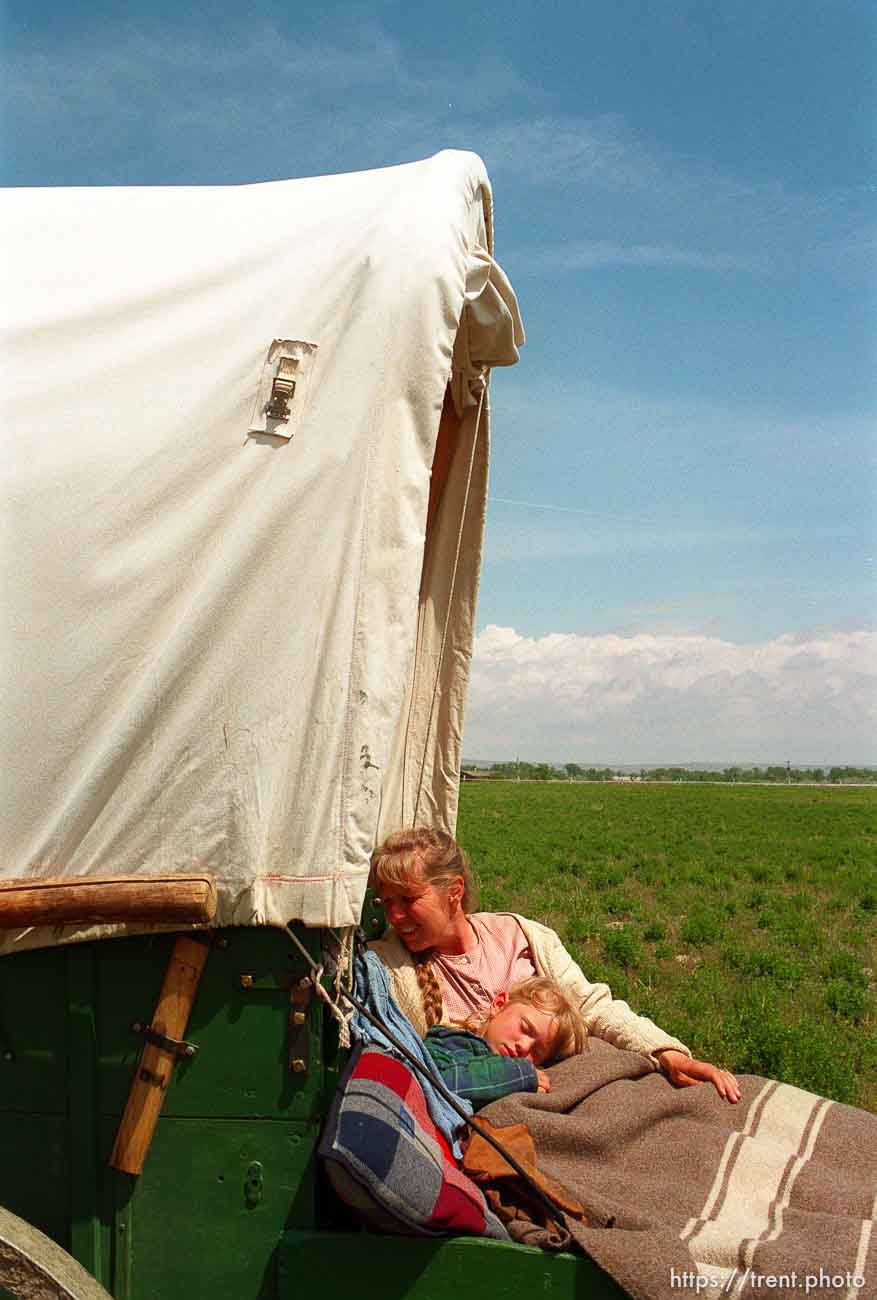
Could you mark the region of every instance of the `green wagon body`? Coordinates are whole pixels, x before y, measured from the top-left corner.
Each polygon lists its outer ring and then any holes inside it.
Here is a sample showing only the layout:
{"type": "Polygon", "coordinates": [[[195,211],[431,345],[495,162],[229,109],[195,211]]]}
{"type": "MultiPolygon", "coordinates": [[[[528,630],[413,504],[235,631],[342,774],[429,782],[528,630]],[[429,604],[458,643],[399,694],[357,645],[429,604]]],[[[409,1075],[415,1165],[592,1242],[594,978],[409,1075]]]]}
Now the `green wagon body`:
{"type": "MultiPolygon", "coordinates": [[[[469,1237],[442,1241],[363,1234],[331,1192],[316,1154],[321,1126],[338,1079],[339,1055],[332,1023],[315,1000],[307,1011],[307,1070],[289,1069],[289,984],[307,969],[282,931],[238,928],[218,932],[204,971],[186,1036],[199,1052],[176,1066],[143,1173],[138,1178],[112,1169],[107,1163],[142,1046],[131,1024],[150,1018],[173,944],[172,935],[140,936],[29,952],[0,961],[0,1203],[59,1243],[118,1300],[265,1300],[350,1291],[392,1297],[466,1300],[477,1295],[551,1294],[556,1299],[623,1294],[589,1261],[469,1237]]],[[[317,957],[319,932],[299,928],[298,934],[317,957]]]]}

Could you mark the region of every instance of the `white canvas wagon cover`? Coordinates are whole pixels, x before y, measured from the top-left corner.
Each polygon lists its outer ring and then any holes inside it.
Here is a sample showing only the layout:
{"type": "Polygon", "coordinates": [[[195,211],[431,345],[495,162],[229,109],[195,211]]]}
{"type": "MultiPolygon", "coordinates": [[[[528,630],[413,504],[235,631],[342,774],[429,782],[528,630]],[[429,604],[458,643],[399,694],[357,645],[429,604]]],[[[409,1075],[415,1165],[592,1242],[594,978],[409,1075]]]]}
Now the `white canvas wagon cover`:
{"type": "MultiPolygon", "coordinates": [[[[375,837],[415,819],[453,829],[487,483],[486,367],[514,362],[522,335],[513,292],[491,257],[490,187],[480,158],[451,150],[423,162],[357,174],[234,187],[39,189],[4,193],[7,332],[2,470],[4,675],[0,879],[212,873],[218,889],[218,924],[350,925],[359,917],[375,837]]],[[[0,951],[96,936],[105,927],[5,932],[0,951]]]]}

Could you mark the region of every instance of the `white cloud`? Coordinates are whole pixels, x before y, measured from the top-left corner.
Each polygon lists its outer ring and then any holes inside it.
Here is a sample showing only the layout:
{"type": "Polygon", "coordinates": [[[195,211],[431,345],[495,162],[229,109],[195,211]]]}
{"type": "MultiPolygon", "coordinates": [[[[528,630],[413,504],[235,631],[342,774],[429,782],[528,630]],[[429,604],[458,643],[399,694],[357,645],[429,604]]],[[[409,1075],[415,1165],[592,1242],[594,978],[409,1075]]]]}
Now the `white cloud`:
{"type": "Polygon", "coordinates": [[[682,248],[677,246],[633,243],[625,244],[607,240],[573,240],[521,255],[517,267],[518,273],[535,274],[576,271],[606,266],[620,266],[632,268],[687,269],[710,271],[758,271],[768,269],[770,265],[765,259],[734,252],[704,252],[694,248],[682,248]]]}
{"type": "MultiPolygon", "coordinates": [[[[706,158],[679,157],[661,150],[617,115],[584,117],[556,114],[532,117],[484,131],[482,147],[493,173],[516,180],[547,195],[564,195],[573,213],[584,200],[588,237],[517,249],[506,258],[517,274],[555,274],[604,266],[749,272],[770,275],[780,272],[799,274],[803,264],[838,269],[868,266],[874,240],[873,201],[865,189],[819,193],[792,190],[778,180],[752,182],[719,168],[706,158]]],[[[560,229],[575,229],[575,217],[563,222],[560,229]]]]}
{"type": "MultiPolygon", "coordinates": [[[[677,525],[655,526],[634,520],[629,521],[586,510],[529,503],[506,501],[507,505],[516,507],[508,518],[492,519],[486,545],[486,558],[491,563],[507,562],[520,563],[524,560],[554,560],[577,557],[610,557],[639,553],[688,551],[708,547],[728,550],[756,546],[786,547],[797,543],[833,540],[847,535],[847,528],[800,527],[796,528],[758,525],[714,525],[707,527],[677,525]],[[585,516],[577,526],[565,520],[531,515],[531,511],[585,516]]],[[[503,498],[490,499],[503,505],[503,498]]]]}
{"type": "Polygon", "coordinates": [[[726,762],[861,763],[877,761],[877,632],[835,632],[807,639],[784,634],[766,642],[741,644],[703,635],[584,636],[556,633],[536,638],[522,637],[513,629],[488,625],[476,639],[465,738],[466,755],[498,759],[519,755],[530,760],[626,762],[726,762]]]}
{"type": "Polygon", "coordinates": [[[586,183],[614,192],[634,193],[648,190],[652,195],[666,188],[668,180],[665,170],[639,143],[620,115],[604,114],[586,118],[573,115],[546,115],[513,120],[487,129],[484,133],[484,149],[498,172],[513,173],[532,186],[565,189],[571,185],[586,183]]]}

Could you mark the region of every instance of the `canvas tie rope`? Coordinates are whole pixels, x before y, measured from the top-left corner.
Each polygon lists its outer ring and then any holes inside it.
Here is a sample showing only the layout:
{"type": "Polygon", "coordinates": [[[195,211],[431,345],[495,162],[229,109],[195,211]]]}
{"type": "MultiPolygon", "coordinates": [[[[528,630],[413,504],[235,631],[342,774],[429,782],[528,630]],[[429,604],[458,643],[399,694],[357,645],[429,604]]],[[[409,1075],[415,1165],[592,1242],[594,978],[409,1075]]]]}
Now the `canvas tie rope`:
{"type": "MultiPolygon", "coordinates": [[[[333,933],[339,947],[334,982],[334,996],[336,1005],[347,989],[353,988],[354,926],[342,928],[340,935],[333,933]]],[[[350,1047],[349,1019],[353,1013],[346,1014],[339,1026],[339,1046],[346,1049],[350,1047]]]]}
{"type": "MultiPolygon", "coordinates": [[[[316,994],[328,1007],[333,1017],[339,1023],[339,1044],[343,1047],[350,1047],[349,1022],[354,1011],[345,1012],[331,996],[322,983],[323,973],[323,966],[316,963],[288,924],[283,928],[306,962],[310,970],[310,977],[316,994]]],[[[342,969],[340,962],[336,971],[336,998],[340,987],[339,975],[342,969]]],[[[352,931],[351,933],[350,955],[352,965],[352,931]]],[[[341,991],[341,997],[348,997],[347,993],[341,991]]]]}
{"type": "Polygon", "coordinates": [[[418,824],[419,803],[423,785],[429,738],[432,730],[438,693],[440,675],[445,652],[466,517],[483,407],[488,384],[488,370],[483,366],[476,380],[480,390],[466,480],[466,484],[455,551],[441,641],[436,668],[429,713],[422,753],[412,821],[413,826],[418,824]]]}
{"type": "MultiPolygon", "coordinates": [[[[349,989],[341,993],[341,997],[383,1033],[410,1066],[430,1083],[460,1117],[463,1122],[468,1125],[496,1150],[526,1184],[558,1229],[564,1227],[557,1217],[558,1207],[514,1156],[487,1130],[463,1109],[454,1093],[446,1087],[442,1081],[432,1076],[390,1029],[377,1018],[349,989]]],[[[352,1012],[344,1013],[322,985],[323,967],[317,964],[289,926],[283,926],[310,969],[312,982],[317,995],[326,1003],[334,1017],[348,1028],[352,1012]]]]}

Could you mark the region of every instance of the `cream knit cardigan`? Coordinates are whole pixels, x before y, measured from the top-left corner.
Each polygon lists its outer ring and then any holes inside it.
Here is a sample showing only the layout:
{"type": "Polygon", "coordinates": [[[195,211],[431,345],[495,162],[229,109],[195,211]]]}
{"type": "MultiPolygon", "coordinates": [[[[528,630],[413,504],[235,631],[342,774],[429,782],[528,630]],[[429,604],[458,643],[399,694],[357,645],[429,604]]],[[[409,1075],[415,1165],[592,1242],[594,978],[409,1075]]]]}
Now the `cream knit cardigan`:
{"type": "MultiPolygon", "coordinates": [[[[581,1012],[589,1032],[621,1049],[637,1052],[647,1057],[655,1070],[660,1066],[654,1052],[671,1047],[690,1057],[690,1051],[683,1043],[663,1031],[649,1019],[635,1014],[625,1001],[613,998],[607,984],[588,982],[580,968],[565,949],[557,934],[546,926],[513,913],[500,913],[514,916],[526,936],[538,974],[548,976],[574,993],[579,999],[581,1012]]],[[[393,993],[400,1008],[421,1036],[425,1036],[427,1029],[424,1007],[412,956],[391,927],[382,939],[369,944],[387,967],[393,993]]]]}

